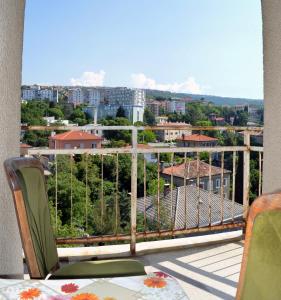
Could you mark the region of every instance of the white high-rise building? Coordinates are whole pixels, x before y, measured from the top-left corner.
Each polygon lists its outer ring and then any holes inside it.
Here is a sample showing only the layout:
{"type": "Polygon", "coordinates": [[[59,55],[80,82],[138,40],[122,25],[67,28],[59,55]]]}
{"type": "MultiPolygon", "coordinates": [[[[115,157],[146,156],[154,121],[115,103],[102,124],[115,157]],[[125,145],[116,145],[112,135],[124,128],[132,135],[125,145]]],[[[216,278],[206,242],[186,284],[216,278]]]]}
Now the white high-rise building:
{"type": "Polygon", "coordinates": [[[54,101],[54,91],[53,89],[43,88],[45,89],[40,89],[39,92],[40,98],[41,100],[45,100],[54,101]]]}
{"type": "Polygon", "coordinates": [[[87,95],[84,94],[84,103],[87,101],[89,105],[85,110],[96,121],[98,117],[99,119],[104,118],[108,116],[115,117],[120,106],[124,109],[126,117],[132,122],[143,121],[144,108],[145,104],[145,91],[140,89],[132,89],[124,87],[108,88],[110,87],[97,87],[93,88],[87,88],[87,95]]]}
{"type": "Polygon", "coordinates": [[[87,100],[90,106],[93,106],[98,107],[102,98],[103,93],[101,89],[95,88],[91,88],[87,89],[87,100]]]}
{"type": "Polygon", "coordinates": [[[25,100],[32,100],[36,99],[53,101],[57,101],[58,90],[55,90],[51,87],[43,87],[36,85],[32,85],[34,86],[24,87],[22,89],[22,99],[25,100]]]}
{"type": "Polygon", "coordinates": [[[87,91],[83,88],[72,88],[74,89],[69,89],[68,93],[69,93],[68,97],[68,101],[76,106],[86,102],[87,96],[87,91]]]}
{"type": "Polygon", "coordinates": [[[179,114],[185,114],[185,102],[181,100],[175,100],[171,99],[173,100],[167,102],[167,110],[169,113],[173,113],[175,112],[179,114]]]}
{"type": "Polygon", "coordinates": [[[28,88],[23,88],[22,91],[22,99],[25,100],[29,100],[38,99],[38,87],[32,87],[28,88]]]}
{"type": "Polygon", "coordinates": [[[145,91],[140,89],[132,89],[124,87],[118,87],[114,88],[108,88],[100,90],[105,94],[99,106],[98,113],[99,118],[103,118],[109,116],[115,117],[119,107],[121,107],[124,109],[126,116],[130,121],[134,123],[138,121],[143,121],[143,117],[145,104],[145,91]]]}

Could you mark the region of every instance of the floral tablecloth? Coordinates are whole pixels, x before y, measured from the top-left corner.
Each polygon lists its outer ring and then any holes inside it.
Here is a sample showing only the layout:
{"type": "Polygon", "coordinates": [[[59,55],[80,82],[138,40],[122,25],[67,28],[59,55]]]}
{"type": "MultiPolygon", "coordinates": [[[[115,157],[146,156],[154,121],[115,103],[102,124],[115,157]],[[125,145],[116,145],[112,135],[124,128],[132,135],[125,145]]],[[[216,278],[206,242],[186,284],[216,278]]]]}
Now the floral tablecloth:
{"type": "Polygon", "coordinates": [[[126,277],[99,279],[65,280],[16,280],[0,279],[0,299],[7,299],[11,300],[15,299],[26,300],[109,300],[133,300],[137,299],[146,300],[188,300],[188,298],[175,279],[162,272],[156,272],[144,276],[126,277]]]}

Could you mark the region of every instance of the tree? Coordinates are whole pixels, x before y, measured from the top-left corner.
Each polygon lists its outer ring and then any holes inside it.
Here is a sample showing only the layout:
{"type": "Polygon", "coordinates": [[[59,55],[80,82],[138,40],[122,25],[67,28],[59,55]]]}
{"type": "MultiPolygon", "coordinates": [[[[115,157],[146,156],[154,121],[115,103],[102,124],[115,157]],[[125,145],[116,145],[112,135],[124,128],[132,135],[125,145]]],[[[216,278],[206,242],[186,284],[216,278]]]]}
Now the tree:
{"type": "Polygon", "coordinates": [[[48,142],[49,132],[47,131],[25,131],[23,138],[23,142],[28,144],[34,147],[44,147],[48,146],[48,142]]]}
{"type": "Polygon", "coordinates": [[[212,126],[212,122],[208,120],[204,121],[197,121],[195,125],[198,126],[204,126],[202,127],[212,126]]]}
{"type": "Polygon", "coordinates": [[[59,120],[64,118],[64,115],[62,111],[59,107],[52,107],[54,108],[49,108],[48,111],[48,115],[51,116],[55,117],[55,119],[59,120]]]}
{"type": "Polygon", "coordinates": [[[121,106],[119,106],[119,107],[116,114],[116,118],[119,118],[117,117],[122,118],[126,118],[126,113],[123,107],[121,106]]]}
{"type": "Polygon", "coordinates": [[[44,118],[43,117],[47,115],[47,111],[49,107],[49,103],[45,101],[37,100],[31,100],[33,101],[29,101],[26,103],[22,103],[21,106],[21,121],[22,123],[26,123],[29,125],[46,125],[46,121],[42,119],[44,118]]]}
{"type": "Polygon", "coordinates": [[[156,123],[155,117],[154,115],[149,109],[145,108],[144,113],[144,117],[143,115],[144,121],[144,123],[150,126],[154,126],[156,123]]]}
{"type": "MultiPolygon", "coordinates": [[[[105,131],[104,134],[105,138],[111,141],[112,142],[116,142],[120,143],[121,140],[122,142],[122,146],[131,142],[131,132],[128,130],[117,130],[119,131],[113,130],[109,130],[111,131],[105,131]]],[[[103,119],[99,122],[103,125],[106,126],[117,126],[115,125],[123,126],[127,126],[131,125],[130,121],[128,119],[124,118],[119,118],[111,119],[113,118],[109,118],[107,119],[103,119]]]]}
{"type": "Polygon", "coordinates": [[[85,112],[83,112],[82,107],[76,107],[72,114],[70,116],[70,120],[74,122],[74,123],[78,123],[79,126],[82,126],[87,124],[88,122],[87,123],[87,118],[85,112]]]}
{"type": "Polygon", "coordinates": [[[144,143],[155,142],[156,140],[156,136],[154,132],[150,130],[145,130],[138,133],[138,142],[140,143],[144,143]]]}
{"type": "Polygon", "coordinates": [[[237,126],[247,126],[248,119],[248,115],[249,116],[247,112],[243,111],[238,111],[236,116],[234,120],[234,124],[232,125],[237,126]]]}

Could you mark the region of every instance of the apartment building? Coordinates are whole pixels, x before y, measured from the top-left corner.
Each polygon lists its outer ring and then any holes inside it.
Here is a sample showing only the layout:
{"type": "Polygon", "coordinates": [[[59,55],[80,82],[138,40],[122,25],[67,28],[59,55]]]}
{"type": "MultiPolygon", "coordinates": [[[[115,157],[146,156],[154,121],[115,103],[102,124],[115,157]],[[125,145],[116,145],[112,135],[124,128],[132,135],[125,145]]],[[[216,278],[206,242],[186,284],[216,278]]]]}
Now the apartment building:
{"type": "Polygon", "coordinates": [[[87,108],[87,113],[92,113],[92,108],[96,108],[97,109],[101,101],[104,97],[104,89],[102,88],[92,88],[80,87],[76,87],[68,90],[68,102],[73,104],[75,106],[83,104],[88,104],[89,108],[88,110],[87,108]]]}
{"type": "Polygon", "coordinates": [[[21,97],[23,100],[27,100],[27,101],[29,100],[38,99],[38,88],[36,87],[37,88],[33,87],[29,87],[31,88],[24,88],[22,89],[22,93],[21,97]]]}
{"type": "Polygon", "coordinates": [[[127,118],[132,122],[143,121],[144,108],[145,104],[145,91],[140,89],[132,89],[124,87],[116,87],[112,88],[106,87],[97,87],[91,88],[79,87],[69,89],[68,97],[69,101],[75,105],[79,105],[85,103],[89,104],[86,110],[94,119],[100,118],[98,119],[104,118],[108,116],[115,117],[119,107],[122,106],[125,112],[127,118]]]}
{"type": "Polygon", "coordinates": [[[22,87],[21,95],[22,99],[22,100],[26,100],[28,101],[36,99],[54,101],[58,102],[58,90],[52,87],[47,87],[36,85],[32,85],[34,86],[28,86],[22,87]]]}
{"type": "Polygon", "coordinates": [[[172,99],[171,101],[167,101],[167,111],[168,113],[172,113],[185,114],[185,102],[179,99],[172,99]]]}
{"type": "Polygon", "coordinates": [[[248,120],[249,123],[255,123],[257,124],[261,122],[261,118],[262,116],[261,114],[262,106],[254,105],[248,105],[247,109],[249,117],[248,120]]]}
{"type": "Polygon", "coordinates": [[[90,106],[98,107],[100,103],[104,96],[104,90],[100,88],[90,88],[88,89],[87,90],[87,100],[90,106]]]}
{"type": "Polygon", "coordinates": [[[147,109],[148,109],[153,113],[155,117],[158,117],[159,116],[160,108],[160,102],[153,99],[147,99],[145,105],[147,109]]]}
{"type": "Polygon", "coordinates": [[[68,101],[74,105],[75,106],[85,103],[87,98],[87,93],[86,89],[82,88],[72,88],[68,90],[68,101]]]}
{"type": "Polygon", "coordinates": [[[134,89],[123,87],[117,87],[115,88],[105,88],[101,89],[102,97],[98,110],[98,118],[104,118],[108,116],[115,117],[118,109],[120,106],[124,109],[126,116],[130,121],[134,123],[138,121],[143,121],[143,117],[145,104],[145,91],[140,89],[134,89]]]}

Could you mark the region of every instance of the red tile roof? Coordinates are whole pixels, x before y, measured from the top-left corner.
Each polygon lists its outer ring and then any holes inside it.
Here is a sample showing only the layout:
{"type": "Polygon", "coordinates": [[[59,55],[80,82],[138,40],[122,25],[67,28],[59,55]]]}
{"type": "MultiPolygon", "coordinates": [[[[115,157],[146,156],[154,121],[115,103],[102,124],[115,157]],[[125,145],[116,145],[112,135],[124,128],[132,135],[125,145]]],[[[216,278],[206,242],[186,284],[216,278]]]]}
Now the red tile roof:
{"type": "Polygon", "coordinates": [[[59,134],[54,135],[49,137],[50,140],[59,140],[66,141],[83,140],[103,140],[103,138],[99,136],[85,132],[81,131],[67,131],[67,132],[59,134]]]}
{"type": "Polygon", "coordinates": [[[214,141],[218,141],[218,139],[216,138],[210,137],[205,135],[197,134],[193,134],[191,135],[184,135],[178,138],[177,139],[177,140],[182,141],[188,141],[205,142],[214,141]]]}
{"type": "MultiPolygon", "coordinates": [[[[197,178],[197,160],[193,160],[186,163],[186,167],[184,163],[179,165],[168,167],[163,169],[162,173],[167,175],[171,175],[184,178],[186,174],[186,178],[197,178]]],[[[199,161],[199,177],[208,177],[209,175],[209,169],[210,165],[202,161],[199,161]]],[[[220,167],[212,166],[211,167],[211,175],[217,175],[221,174],[222,170],[220,167]]],[[[226,173],[232,173],[228,170],[224,169],[223,171],[224,175],[226,173]]]]}
{"type": "Polygon", "coordinates": [[[24,143],[20,143],[20,148],[32,148],[32,146],[24,143]]]}

